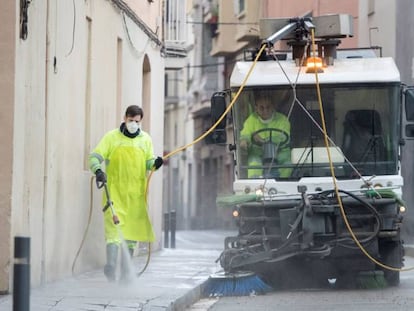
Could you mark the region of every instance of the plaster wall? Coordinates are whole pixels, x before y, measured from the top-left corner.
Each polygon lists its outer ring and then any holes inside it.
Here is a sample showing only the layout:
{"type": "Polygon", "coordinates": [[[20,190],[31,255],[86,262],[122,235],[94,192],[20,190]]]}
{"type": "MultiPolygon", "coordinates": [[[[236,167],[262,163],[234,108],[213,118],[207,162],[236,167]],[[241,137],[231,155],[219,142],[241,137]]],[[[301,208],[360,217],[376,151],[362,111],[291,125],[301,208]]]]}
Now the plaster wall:
{"type": "Polygon", "coordinates": [[[396,20],[398,22],[396,26],[396,33],[401,34],[397,37],[396,35],[396,58],[397,66],[400,68],[402,81],[409,85],[414,85],[414,44],[413,46],[414,38],[414,24],[413,20],[414,12],[414,2],[409,0],[400,0],[397,5],[396,20]]]}
{"type": "Polygon", "coordinates": [[[8,292],[9,286],[10,260],[11,248],[11,203],[12,184],[13,146],[13,109],[15,80],[14,69],[16,59],[15,54],[16,12],[16,4],[11,1],[4,1],[0,3],[0,19],[2,22],[2,27],[0,31],[0,92],[1,96],[0,103],[1,107],[0,112],[0,144],[1,148],[0,157],[0,216],[0,251],[0,294],[8,292]]]}
{"type": "MultiPolygon", "coordinates": [[[[131,104],[142,104],[142,76],[144,54],[149,60],[151,71],[150,79],[149,106],[152,111],[147,130],[153,136],[155,155],[162,154],[163,130],[163,94],[156,88],[164,83],[164,62],[160,53],[160,47],[153,43],[136,24],[127,20],[130,38],[129,40],[122,13],[109,1],[87,1],[62,1],[32,1],[29,8],[28,39],[23,41],[15,37],[16,54],[14,108],[10,119],[14,120],[13,133],[13,164],[7,168],[12,172],[12,224],[11,235],[26,235],[31,237],[31,259],[32,285],[37,285],[71,275],[74,261],[85,231],[89,229],[82,249],[74,267],[75,274],[102,266],[105,259],[101,203],[102,191],[96,189],[86,164],[88,154],[106,132],[118,126],[127,106],[131,104]]],[[[162,175],[157,171],[151,179],[149,198],[150,215],[157,239],[153,250],[160,247],[162,206],[162,175]]],[[[0,164],[7,156],[2,153],[0,164]]],[[[4,273],[0,278],[1,283],[5,278],[4,273]]]]}
{"type": "Polygon", "coordinates": [[[360,1],[359,8],[360,12],[359,19],[359,46],[378,46],[382,47],[382,52],[383,56],[392,57],[396,57],[396,6],[398,1],[376,0],[374,1],[360,1]]]}
{"type": "Polygon", "coordinates": [[[139,1],[133,0],[123,0],[130,8],[136,12],[136,13],[145,24],[150,27],[151,30],[155,33],[161,33],[161,25],[162,7],[163,1],[151,1],[143,0],[139,1]]]}

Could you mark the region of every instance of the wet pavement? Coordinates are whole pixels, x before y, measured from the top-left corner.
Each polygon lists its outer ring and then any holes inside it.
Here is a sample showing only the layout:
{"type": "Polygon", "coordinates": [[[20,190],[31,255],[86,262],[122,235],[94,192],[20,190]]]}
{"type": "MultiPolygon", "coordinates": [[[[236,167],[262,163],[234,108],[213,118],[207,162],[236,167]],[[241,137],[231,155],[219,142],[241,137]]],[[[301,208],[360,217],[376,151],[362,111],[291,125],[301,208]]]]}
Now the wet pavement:
{"type": "MultiPolygon", "coordinates": [[[[55,311],[84,310],[92,311],[99,310],[113,311],[154,310],[158,311],[165,310],[183,310],[200,299],[201,287],[208,279],[210,275],[220,269],[219,264],[215,263],[223,247],[224,239],[230,232],[218,231],[178,231],[176,237],[176,249],[168,248],[152,253],[148,268],[144,273],[127,284],[116,283],[108,283],[101,269],[32,289],[30,295],[30,311],[42,311],[46,310],[55,311]]],[[[4,311],[13,310],[12,303],[13,299],[12,295],[0,296],[0,310],[4,311]]],[[[133,262],[135,267],[137,257],[133,262]]]]}
{"type": "MultiPolygon", "coordinates": [[[[113,311],[161,311],[168,310],[181,311],[198,301],[201,297],[201,290],[211,274],[220,270],[219,264],[215,262],[223,248],[225,237],[236,233],[227,231],[213,230],[215,231],[178,231],[176,237],[176,249],[166,248],[151,254],[151,259],[148,267],[142,275],[136,278],[129,284],[109,283],[104,276],[102,269],[89,272],[32,289],[30,294],[30,311],[71,311],[78,310],[96,311],[100,310],[113,311]]],[[[12,295],[0,296],[0,311],[13,311],[12,295]]],[[[414,256],[414,245],[405,245],[407,256],[414,256]]],[[[138,266],[142,269],[142,259],[138,265],[138,258],[133,259],[134,268],[138,271],[138,266]]]]}

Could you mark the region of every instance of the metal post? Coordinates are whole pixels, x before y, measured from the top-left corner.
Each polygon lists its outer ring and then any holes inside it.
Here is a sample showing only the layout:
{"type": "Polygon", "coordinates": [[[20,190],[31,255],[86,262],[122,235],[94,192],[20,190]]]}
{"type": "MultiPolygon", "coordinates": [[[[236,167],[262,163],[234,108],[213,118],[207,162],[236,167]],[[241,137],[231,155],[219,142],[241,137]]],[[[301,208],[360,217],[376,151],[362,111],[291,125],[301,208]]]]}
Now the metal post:
{"type": "Polygon", "coordinates": [[[169,248],[169,234],[170,226],[169,221],[170,223],[169,214],[170,213],[166,212],[164,214],[164,248],[169,248]]]}
{"type": "Polygon", "coordinates": [[[30,237],[22,237],[16,236],[14,243],[14,267],[13,290],[13,311],[30,311],[30,237]]]}
{"type": "Polygon", "coordinates": [[[170,220],[171,238],[171,248],[175,248],[175,242],[176,224],[176,211],[174,210],[172,210],[170,214],[170,220]]]}

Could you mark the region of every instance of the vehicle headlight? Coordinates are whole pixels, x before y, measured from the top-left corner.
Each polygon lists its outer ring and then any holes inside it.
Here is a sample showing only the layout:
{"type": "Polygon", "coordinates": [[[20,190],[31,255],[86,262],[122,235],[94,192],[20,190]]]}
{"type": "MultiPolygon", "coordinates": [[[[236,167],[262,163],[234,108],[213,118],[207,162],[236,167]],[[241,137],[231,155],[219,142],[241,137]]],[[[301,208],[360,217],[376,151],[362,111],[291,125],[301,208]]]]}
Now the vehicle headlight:
{"type": "Polygon", "coordinates": [[[263,196],[264,192],[263,189],[259,188],[257,190],[256,188],[255,194],[258,196],[263,196]]]}

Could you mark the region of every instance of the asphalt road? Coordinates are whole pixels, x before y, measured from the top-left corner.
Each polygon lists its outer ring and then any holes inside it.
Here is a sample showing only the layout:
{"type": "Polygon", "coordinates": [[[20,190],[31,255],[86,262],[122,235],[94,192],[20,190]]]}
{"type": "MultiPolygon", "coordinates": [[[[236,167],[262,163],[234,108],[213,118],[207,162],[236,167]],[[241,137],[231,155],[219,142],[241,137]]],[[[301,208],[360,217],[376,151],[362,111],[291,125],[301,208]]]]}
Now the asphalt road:
{"type": "MultiPolygon", "coordinates": [[[[277,291],[261,296],[235,297],[223,297],[219,298],[203,299],[187,310],[190,311],[250,311],[254,310],[265,311],[307,311],[311,310],[316,311],[350,311],[354,310],[369,311],[408,311],[414,310],[414,271],[401,272],[401,281],[400,286],[388,288],[363,290],[340,290],[336,289],[310,290],[291,290],[277,291]]],[[[406,257],[405,264],[405,268],[409,268],[414,267],[414,257],[406,257]]]]}

